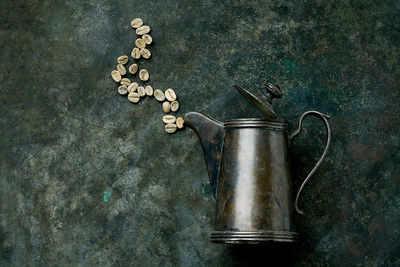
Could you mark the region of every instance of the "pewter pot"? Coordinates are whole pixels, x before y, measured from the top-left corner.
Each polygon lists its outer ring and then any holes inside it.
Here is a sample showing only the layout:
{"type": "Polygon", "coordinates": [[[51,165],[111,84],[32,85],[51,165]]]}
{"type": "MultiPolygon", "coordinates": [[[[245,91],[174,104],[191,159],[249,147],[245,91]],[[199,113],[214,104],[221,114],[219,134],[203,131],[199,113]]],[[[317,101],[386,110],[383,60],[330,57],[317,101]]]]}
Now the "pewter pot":
{"type": "Polygon", "coordinates": [[[234,86],[241,94],[264,114],[265,118],[236,119],[223,122],[216,121],[200,113],[194,112],[187,113],[184,118],[184,124],[192,129],[198,134],[204,154],[209,177],[216,203],[215,225],[209,241],[219,243],[260,243],[272,241],[283,242],[292,242],[298,240],[298,235],[293,228],[293,213],[294,207],[300,214],[304,213],[298,208],[299,196],[304,186],[319,167],[325,158],[330,144],[331,136],[330,127],[328,121],[329,116],[316,111],[307,111],[300,117],[297,130],[290,134],[289,125],[287,121],[276,116],[271,104],[274,97],[279,99],[282,95],[278,86],[267,83],[267,93],[263,96],[257,96],[238,86],[234,86]],[[298,190],[295,201],[292,201],[292,191],[289,161],[289,149],[291,140],[300,133],[303,119],[310,115],[318,116],[325,123],[327,134],[327,142],[323,154],[298,190]]]}

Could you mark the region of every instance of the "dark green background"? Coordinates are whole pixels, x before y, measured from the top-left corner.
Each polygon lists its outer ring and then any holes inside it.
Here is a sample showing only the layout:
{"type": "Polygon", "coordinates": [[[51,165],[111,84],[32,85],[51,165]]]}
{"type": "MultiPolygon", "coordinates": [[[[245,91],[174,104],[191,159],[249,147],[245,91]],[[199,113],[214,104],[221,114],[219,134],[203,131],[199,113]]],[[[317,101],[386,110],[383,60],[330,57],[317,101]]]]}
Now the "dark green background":
{"type": "MultiPolygon", "coordinates": [[[[400,175],[399,171],[400,79],[400,1],[154,1],[4,0],[0,2],[0,104],[0,266],[212,266],[251,265],[257,262],[306,266],[400,266],[400,175]],[[153,88],[175,88],[181,104],[180,116],[189,111],[202,112],[220,120],[261,115],[232,88],[234,83],[262,92],[267,81],[278,83],[284,92],[284,98],[275,101],[274,107],[278,114],[290,120],[293,129],[301,112],[314,109],[331,115],[333,142],[327,160],[307,186],[300,200],[305,216],[295,216],[300,241],[293,246],[246,248],[212,244],[208,240],[213,224],[214,200],[210,193],[207,174],[200,145],[194,132],[188,128],[171,136],[164,133],[160,104],[153,99],[145,99],[135,106],[117,93],[117,85],[110,79],[110,73],[116,66],[116,58],[132,50],[136,36],[129,21],[140,16],[153,30],[152,60],[138,62],[149,70],[153,88]]],[[[296,140],[292,152],[293,182],[296,189],[320,156],[325,140],[323,124],[316,119],[307,119],[301,137],[296,140]]]]}

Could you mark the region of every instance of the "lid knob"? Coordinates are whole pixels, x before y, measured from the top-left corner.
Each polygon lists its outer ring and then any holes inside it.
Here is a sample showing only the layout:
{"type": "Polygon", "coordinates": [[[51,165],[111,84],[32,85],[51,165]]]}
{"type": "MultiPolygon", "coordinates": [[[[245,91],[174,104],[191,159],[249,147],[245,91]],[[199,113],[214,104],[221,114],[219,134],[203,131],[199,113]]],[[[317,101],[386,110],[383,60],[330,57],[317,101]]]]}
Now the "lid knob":
{"type": "Polygon", "coordinates": [[[263,114],[268,118],[273,118],[273,119],[277,118],[277,116],[273,109],[272,104],[273,97],[274,98],[281,98],[282,96],[282,92],[279,86],[273,84],[268,82],[266,85],[266,92],[262,94],[254,93],[254,94],[251,92],[237,85],[235,85],[235,87],[241,95],[253,105],[263,114]]]}
{"type": "Polygon", "coordinates": [[[270,103],[272,103],[273,98],[281,98],[282,96],[282,92],[279,86],[268,82],[266,85],[266,91],[265,96],[266,100],[270,103]]]}

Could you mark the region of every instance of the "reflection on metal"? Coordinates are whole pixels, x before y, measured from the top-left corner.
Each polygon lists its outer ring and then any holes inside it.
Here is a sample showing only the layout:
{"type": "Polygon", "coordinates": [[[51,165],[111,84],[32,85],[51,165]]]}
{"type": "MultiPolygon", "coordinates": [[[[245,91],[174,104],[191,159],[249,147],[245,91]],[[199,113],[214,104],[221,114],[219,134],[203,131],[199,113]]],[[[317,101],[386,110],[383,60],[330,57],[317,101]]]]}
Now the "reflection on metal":
{"type": "Polygon", "coordinates": [[[319,167],[325,158],[330,144],[331,136],[330,128],[327,120],[329,116],[316,111],[307,111],[300,117],[298,129],[290,136],[288,121],[277,117],[271,106],[273,97],[278,98],[282,96],[279,87],[268,83],[266,96],[258,97],[239,86],[235,86],[240,93],[264,114],[267,118],[259,118],[229,120],[222,123],[196,112],[191,112],[185,115],[185,125],[191,127],[198,135],[201,143],[212,188],[216,201],[216,211],[214,231],[211,235],[211,241],[219,243],[245,243],[250,244],[270,241],[287,242],[297,241],[298,235],[293,229],[293,206],[302,215],[302,211],[298,207],[298,198],[304,186],[319,167]],[[289,141],[300,133],[303,119],[309,115],[315,115],[323,120],[327,130],[328,140],[323,155],[299,188],[294,206],[292,199],[292,191],[289,162],[289,141]]]}

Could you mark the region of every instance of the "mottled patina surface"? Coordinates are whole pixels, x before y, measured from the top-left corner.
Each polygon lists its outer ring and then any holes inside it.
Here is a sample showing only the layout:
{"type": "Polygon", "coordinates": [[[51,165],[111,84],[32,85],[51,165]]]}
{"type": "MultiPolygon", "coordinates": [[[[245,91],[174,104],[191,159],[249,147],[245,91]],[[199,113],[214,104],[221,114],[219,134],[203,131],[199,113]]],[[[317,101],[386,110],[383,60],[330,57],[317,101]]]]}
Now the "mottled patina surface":
{"type": "MultiPolygon", "coordinates": [[[[159,266],[242,266],[261,261],[307,266],[339,265],[344,266],[398,266],[400,262],[400,175],[399,171],[400,91],[399,47],[400,43],[400,5],[398,1],[195,1],[140,1],[16,0],[0,2],[0,82],[0,256],[0,266],[159,266]],[[138,16],[151,26],[154,42],[151,61],[139,62],[150,71],[152,85],[156,88],[174,88],[181,102],[181,114],[190,111],[202,112],[220,120],[243,117],[259,117],[259,113],[231,87],[235,84],[262,90],[266,81],[279,83],[285,96],[274,104],[274,111],[291,122],[292,130],[298,116],[306,110],[315,109],[330,115],[333,134],[332,148],[325,163],[307,186],[300,202],[306,216],[294,218],[301,241],[291,247],[234,248],[210,243],[208,239],[213,226],[215,202],[211,193],[201,148],[194,132],[188,129],[169,136],[164,132],[160,105],[150,98],[135,106],[118,94],[109,74],[116,64],[115,58],[131,51],[136,36],[130,26],[130,20],[138,16]]],[[[292,148],[294,190],[299,185],[320,155],[325,139],[323,128],[316,119],[308,119],[303,133],[292,148]]]]}

